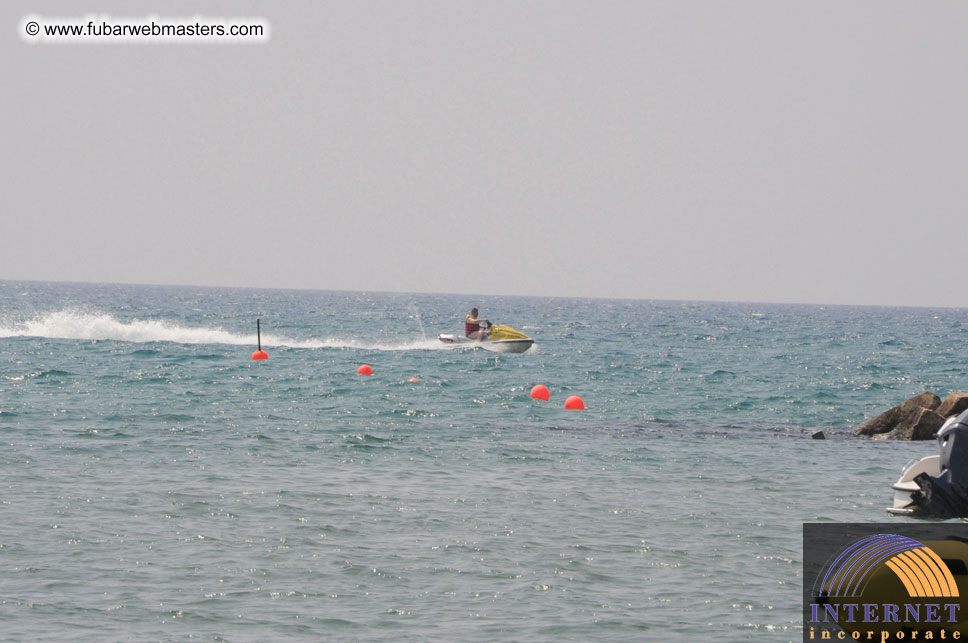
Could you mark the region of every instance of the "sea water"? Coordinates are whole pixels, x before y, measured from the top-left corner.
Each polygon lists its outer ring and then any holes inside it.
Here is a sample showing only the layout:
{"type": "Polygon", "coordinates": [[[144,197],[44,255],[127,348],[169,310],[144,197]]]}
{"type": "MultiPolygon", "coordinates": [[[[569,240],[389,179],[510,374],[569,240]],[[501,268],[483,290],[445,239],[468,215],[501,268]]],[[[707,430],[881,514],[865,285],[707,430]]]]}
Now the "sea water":
{"type": "Polygon", "coordinates": [[[968,390],[966,310],[534,298],[0,282],[0,638],[8,640],[190,640],[245,641],[356,640],[483,641],[785,641],[801,639],[801,526],[804,521],[882,521],[893,496],[889,486],[909,459],[938,452],[936,444],[874,441],[852,437],[854,425],[916,393],[968,390]],[[470,308],[535,337],[536,345],[524,355],[447,347],[434,338],[439,332],[459,332],[470,308]],[[258,317],[268,360],[252,362],[258,317]],[[552,391],[549,402],[530,399],[529,390],[540,382],[552,391]],[[582,396],[585,411],[563,410],[569,395],[582,396]],[[356,374],[362,363],[372,365],[373,376],[356,374]]]}

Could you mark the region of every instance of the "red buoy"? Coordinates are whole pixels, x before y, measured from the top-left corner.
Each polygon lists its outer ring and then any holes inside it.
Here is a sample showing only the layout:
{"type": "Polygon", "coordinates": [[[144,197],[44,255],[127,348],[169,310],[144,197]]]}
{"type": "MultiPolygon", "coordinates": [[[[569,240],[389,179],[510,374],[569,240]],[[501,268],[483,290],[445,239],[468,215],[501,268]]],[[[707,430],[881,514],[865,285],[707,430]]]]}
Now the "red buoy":
{"type": "Polygon", "coordinates": [[[545,385],[539,384],[532,387],[530,395],[532,399],[538,399],[546,401],[550,400],[550,393],[548,388],[545,385]]]}
{"type": "Polygon", "coordinates": [[[252,360],[267,360],[268,356],[266,352],[261,349],[261,332],[260,321],[261,320],[257,319],[257,343],[258,349],[252,355],[252,360]]]}
{"type": "Polygon", "coordinates": [[[357,373],[363,375],[372,375],[373,373],[372,368],[367,364],[363,364],[358,367],[357,373]]]}
{"type": "Polygon", "coordinates": [[[564,408],[568,410],[583,410],[585,407],[582,398],[576,395],[572,395],[566,399],[565,403],[564,408]]]}

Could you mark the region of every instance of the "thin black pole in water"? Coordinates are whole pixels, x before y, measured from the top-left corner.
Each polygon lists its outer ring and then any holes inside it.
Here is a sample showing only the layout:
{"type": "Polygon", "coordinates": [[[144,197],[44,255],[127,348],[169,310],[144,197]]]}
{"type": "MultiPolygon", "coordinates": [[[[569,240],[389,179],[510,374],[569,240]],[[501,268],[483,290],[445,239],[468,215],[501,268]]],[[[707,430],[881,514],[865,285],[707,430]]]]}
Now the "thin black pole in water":
{"type": "Polygon", "coordinates": [[[261,348],[261,330],[260,321],[257,317],[257,336],[258,350],[252,354],[252,360],[264,360],[269,359],[267,355],[261,348]]]}

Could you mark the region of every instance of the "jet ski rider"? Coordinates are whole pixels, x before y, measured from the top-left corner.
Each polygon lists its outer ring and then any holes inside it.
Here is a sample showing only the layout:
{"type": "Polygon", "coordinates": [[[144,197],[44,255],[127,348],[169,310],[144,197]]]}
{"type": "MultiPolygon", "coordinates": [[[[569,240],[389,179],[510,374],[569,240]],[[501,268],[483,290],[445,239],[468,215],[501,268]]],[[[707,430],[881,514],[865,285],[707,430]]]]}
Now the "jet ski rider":
{"type": "Polygon", "coordinates": [[[468,338],[482,341],[488,334],[488,330],[481,329],[481,325],[486,324],[489,328],[490,322],[486,319],[478,319],[478,308],[473,308],[471,312],[465,319],[465,334],[468,338]]]}

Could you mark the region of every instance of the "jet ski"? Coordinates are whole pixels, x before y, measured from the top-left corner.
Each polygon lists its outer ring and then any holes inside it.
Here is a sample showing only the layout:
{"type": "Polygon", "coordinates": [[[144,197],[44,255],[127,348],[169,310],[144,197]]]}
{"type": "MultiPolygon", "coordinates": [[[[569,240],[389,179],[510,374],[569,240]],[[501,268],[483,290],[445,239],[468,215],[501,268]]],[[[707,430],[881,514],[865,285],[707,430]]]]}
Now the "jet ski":
{"type": "Polygon", "coordinates": [[[481,340],[469,338],[463,335],[451,334],[439,334],[437,339],[444,343],[469,348],[480,347],[493,352],[506,353],[522,353],[528,350],[534,344],[534,340],[522,332],[505,325],[488,324],[488,335],[481,340]]]}
{"type": "Polygon", "coordinates": [[[933,455],[909,462],[904,468],[901,477],[891,486],[895,493],[893,506],[887,509],[890,514],[922,518],[944,519],[958,517],[968,517],[968,410],[958,415],[948,418],[936,434],[940,448],[940,455],[933,455]]]}

